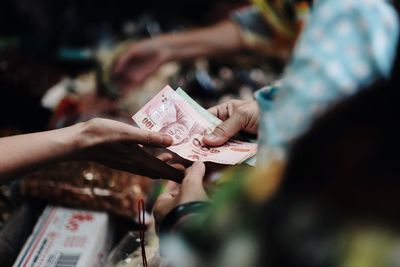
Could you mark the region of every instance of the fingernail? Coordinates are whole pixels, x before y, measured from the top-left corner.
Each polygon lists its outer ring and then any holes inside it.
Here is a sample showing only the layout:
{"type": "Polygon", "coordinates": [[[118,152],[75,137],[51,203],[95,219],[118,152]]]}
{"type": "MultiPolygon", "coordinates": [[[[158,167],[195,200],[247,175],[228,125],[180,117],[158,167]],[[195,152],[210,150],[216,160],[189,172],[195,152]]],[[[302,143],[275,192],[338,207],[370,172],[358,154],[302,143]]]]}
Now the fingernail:
{"type": "Polygon", "coordinates": [[[216,141],[222,137],[219,136],[214,134],[210,134],[206,136],[207,139],[211,141],[216,141]]]}
{"type": "Polygon", "coordinates": [[[166,146],[168,146],[172,145],[173,141],[171,137],[172,136],[166,135],[162,135],[162,139],[161,143],[166,146]]]}
{"type": "Polygon", "coordinates": [[[193,163],[191,167],[191,169],[196,171],[200,171],[205,168],[204,162],[198,161],[197,161],[193,163]]]}

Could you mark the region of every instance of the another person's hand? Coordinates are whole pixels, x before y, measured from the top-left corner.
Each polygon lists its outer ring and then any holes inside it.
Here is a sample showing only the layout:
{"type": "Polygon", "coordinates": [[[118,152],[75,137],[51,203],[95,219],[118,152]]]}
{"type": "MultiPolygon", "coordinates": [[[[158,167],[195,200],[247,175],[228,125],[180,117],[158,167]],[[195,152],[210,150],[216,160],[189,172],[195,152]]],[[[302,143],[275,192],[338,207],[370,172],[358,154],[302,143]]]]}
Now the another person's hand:
{"type": "Polygon", "coordinates": [[[220,104],[209,109],[208,111],[223,121],[221,124],[216,127],[214,131],[210,134],[205,136],[203,140],[206,145],[213,146],[221,146],[237,133],[242,130],[248,133],[252,134],[256,134],[258,130],[259,120],[259,108],[256,101],[252,100],[248,101],[238,100],[230,100],[230,101],[220,104]]]}
{"type": "Polygon", "coordinates": [[[172,141],[171,137],[167,135],[140,129],[125,123],[106,119],[93,119],[76,126],[83,128],[77,145],[81,148],[76,152],[76,156],[83,159],[96,161],[109,167],[134,173],[154,178],[167,178],[175,181],[180,182],[183,176],[183,172],[172,167],[165,163],[163,156],[159,159],[151,155],[144,150],[141,145],[157,147],[165,147],[171,145],[172,141]]]}
{"type": "Polygon", "coordinates": [[[181,204],[196,201],[204,201],[209,200],[203,186],[203,179],[205,172],[205,167],[204,163],[200,162],[195,162],[191,167],[186,170],[186,175],[183,180],[181,185],[176,184],[172,185],[171,190],[160,195],[157,200],[154,206],[154,215],[156,223],[160,223],[163,218],[175,207],[181,204]]]}
{"type": "Polygon", "coordinates": [[[123,55],[116,60],[113,70],[113,75],[122,90],[128,90],[142,83],[154,73],[155,73],[162,64],[172,60],[175,61],[189,60],[198,57],[220,56],[239,51],[243,46],[245,41],[241,36],[238,25],[229,19],[208,27],[193,30],[189,30],[181,33],[161,35],[152,39],[143,40],[132,44],[123,55]]]}
{"type": "Polygon", "coordinates": [[[116,60],[113,70],[112,70],[114,78],[121,88],[121,89],[126,91],[139,85],[158,70],[161,65],[169,61],[171,52],[168,45],[163,40],[163,38],[155,38],[141,41],[131,44],[127,50],[116,60]]]}

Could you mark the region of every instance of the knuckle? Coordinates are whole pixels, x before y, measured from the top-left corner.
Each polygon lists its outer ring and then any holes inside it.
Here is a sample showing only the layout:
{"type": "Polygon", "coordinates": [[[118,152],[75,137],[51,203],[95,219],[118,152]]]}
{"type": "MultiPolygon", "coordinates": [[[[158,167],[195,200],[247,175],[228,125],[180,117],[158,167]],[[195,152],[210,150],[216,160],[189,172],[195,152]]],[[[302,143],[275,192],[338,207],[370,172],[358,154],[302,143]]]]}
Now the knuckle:
{"type": "Polygon", "coordinates": [[[229,101],[231,102],[230,103],[235,106],[239,105],[243,103],[242,100],[234,99],[229,101]]]}
{"type": "Polygon", "coordinates": [[[214,129],[214,133],[215,133],[219,135],[225,136],[227,135],[227,131],[224,126],[225,125],[219,125],[214,129]]]}
{"type": "Polygon", "coordinates": [[[241,116],[246,116],[248,113],[248,109],[246,107],[242,106],[240,106],[239,108],[238,106],[236,113],[241,116]]]}
{"type": "Polygon", "coordinates": [[[87,127],[85,127],[87,131],[91,132],[97,130],[97,126],[101,123],[100,122],[98,118],[95,118],[91,119],[87,121],[83,122],[83,124],[87,127]]]}
{"type": "Polygon", "coordinates": [[[147,144],[151,144],[153,140],[153,134],[152,132],[148,132],[145,134],[145,138],[144,139],[147,144]]]}

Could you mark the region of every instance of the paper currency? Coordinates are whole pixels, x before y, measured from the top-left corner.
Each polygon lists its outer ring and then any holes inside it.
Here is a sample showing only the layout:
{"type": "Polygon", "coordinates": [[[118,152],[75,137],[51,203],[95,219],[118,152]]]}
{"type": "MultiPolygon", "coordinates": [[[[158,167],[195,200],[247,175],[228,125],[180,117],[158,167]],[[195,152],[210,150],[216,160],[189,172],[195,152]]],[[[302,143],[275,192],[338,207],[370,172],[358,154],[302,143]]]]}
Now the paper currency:
{"type": "Polygon", "coordinates": [[[207,147],[202,141],[204,135],[212,132],[221,121],[200,106],[181,89],[174,91],[171,87],[166,86],[138,112],[132,117],[139,127],[152,131],[161,132],[168,134],[173,138],[173,145],[167,148],[185,159],[193,161],[209,161],[224,164],[228,164],[232,165],[241,163],[256,154],[257,148],[256,144],[234,140],[230,140],[224,145],[220,147],[207,147]]]}

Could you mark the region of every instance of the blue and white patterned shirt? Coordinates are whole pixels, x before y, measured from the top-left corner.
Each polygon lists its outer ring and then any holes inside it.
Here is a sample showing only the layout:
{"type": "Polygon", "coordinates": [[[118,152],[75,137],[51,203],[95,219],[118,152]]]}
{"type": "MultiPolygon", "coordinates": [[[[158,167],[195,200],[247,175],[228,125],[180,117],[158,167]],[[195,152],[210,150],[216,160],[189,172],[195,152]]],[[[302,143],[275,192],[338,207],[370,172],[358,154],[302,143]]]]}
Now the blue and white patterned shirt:
{"type": "Polygon", "coordinates": [[[267,95],[261,92],[258,97],[262,114],[260,122],[259,146],[280,147],[287,148],[290,143],[305,132],[316,118],[328,108],[339,101],[354,94],[358,91],[377,79],[389,76],[395,57],[399,35],[399,19],[396,11],[389,0],[320,0],[315,3],[307,23],[297,42],[291,61],[282,77],[281,86],[274,101],[270,101],[267,95]]]}

